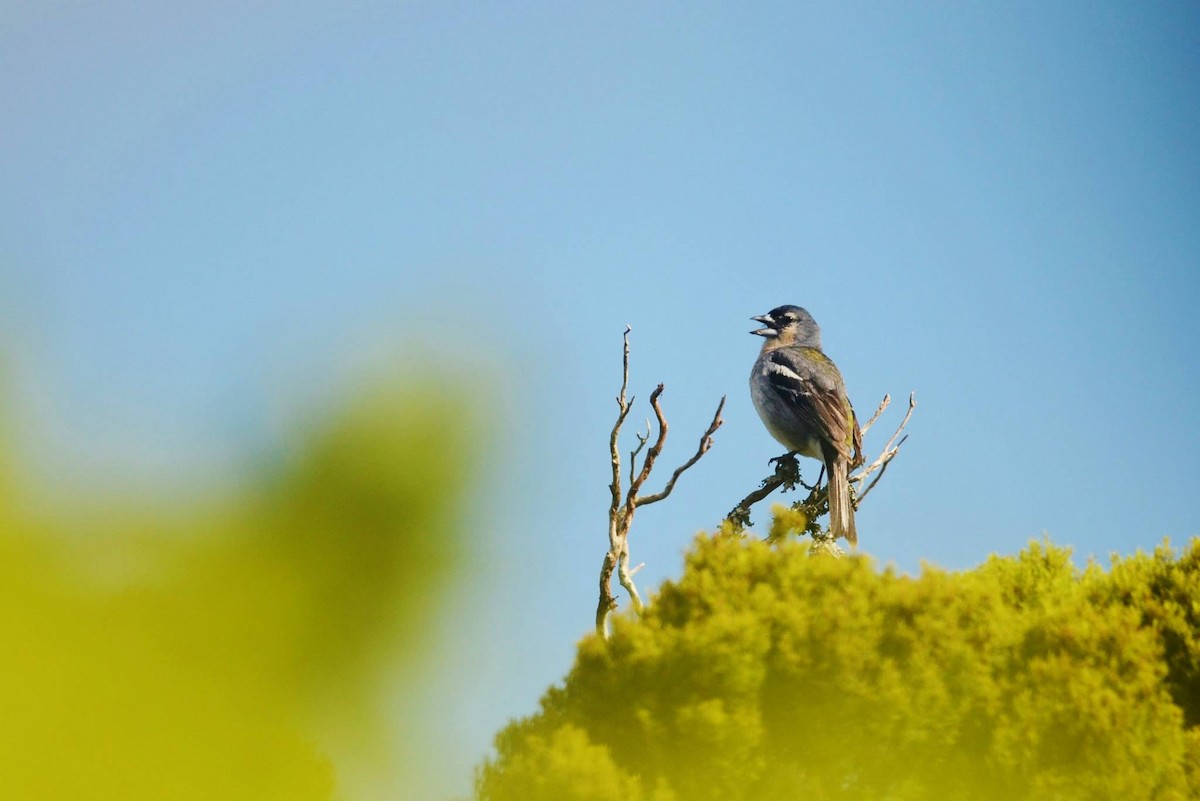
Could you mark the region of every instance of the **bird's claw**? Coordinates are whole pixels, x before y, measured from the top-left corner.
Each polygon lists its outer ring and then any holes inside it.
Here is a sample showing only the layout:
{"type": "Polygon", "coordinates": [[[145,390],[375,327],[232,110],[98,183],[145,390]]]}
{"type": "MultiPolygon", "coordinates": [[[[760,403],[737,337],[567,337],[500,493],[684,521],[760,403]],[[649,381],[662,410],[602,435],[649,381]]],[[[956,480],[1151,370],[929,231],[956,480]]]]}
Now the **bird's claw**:
{"type": "Polygon", "coordinates": [[[791,451],[780,456],[774,457],[768,460],[768,464],[778,464],[782,466],[782,463],[788,460],[795,462],[796,453],[795,451],[791,451]]]}
{"type": "Polygon", "coordinates": [[[767,463],[775,465],[775,477],[782,482],[785,491],[792,489],[801,481],[798,461],[794,451],[771,459],[767,463]]]}

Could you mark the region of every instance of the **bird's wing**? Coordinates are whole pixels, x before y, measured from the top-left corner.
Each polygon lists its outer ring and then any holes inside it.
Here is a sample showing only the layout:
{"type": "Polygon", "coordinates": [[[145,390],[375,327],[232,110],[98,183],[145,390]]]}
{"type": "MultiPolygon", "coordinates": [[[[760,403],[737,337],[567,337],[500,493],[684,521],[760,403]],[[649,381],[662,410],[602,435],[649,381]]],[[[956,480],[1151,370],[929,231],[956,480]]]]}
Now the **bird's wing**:
{"type": "Polygon", "coordinates": [[[840,375],[832,361],[816,348],[778,348],[766,354],[763,363],[763,372],[769,387],[786,402],[788,407],[802,423],[818,434],[847,458],[852,458],[852,450],[859,441],[853,411],[846,397],[840,375]]]}

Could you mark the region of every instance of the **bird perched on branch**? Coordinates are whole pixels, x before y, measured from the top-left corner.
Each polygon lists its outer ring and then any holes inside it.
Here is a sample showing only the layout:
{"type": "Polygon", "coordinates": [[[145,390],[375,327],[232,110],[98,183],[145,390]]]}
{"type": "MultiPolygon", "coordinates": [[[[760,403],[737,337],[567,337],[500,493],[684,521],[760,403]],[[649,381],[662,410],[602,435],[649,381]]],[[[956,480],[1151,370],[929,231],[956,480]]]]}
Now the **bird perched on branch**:
{"type": "Polygon", "coordinates": [[[792,305],[785,305],[751,319],[766,326],[749,333],[764,337],[765,341],[750,377],[752,402],[769,433],[792,452],[820,460],[828,475],[828,495],[832,535],[856,545],[857,537],[849,481],[849,471],[862,462],[860,430],[840,371],[822,350],[818,325],[805,309],[792,305]]]}

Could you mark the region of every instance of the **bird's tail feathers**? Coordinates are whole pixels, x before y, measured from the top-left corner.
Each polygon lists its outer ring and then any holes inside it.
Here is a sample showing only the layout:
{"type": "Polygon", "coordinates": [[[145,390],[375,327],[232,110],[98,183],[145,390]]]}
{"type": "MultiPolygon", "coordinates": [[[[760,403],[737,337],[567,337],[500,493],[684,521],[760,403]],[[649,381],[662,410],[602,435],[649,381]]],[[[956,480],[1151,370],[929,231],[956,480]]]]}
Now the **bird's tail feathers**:
{"type": "Polygon", "coordinates": [[[828,493],[830,517],[830,531],[834,538],[843,537],[852,545],[857,545],[857,535],[854,517],[854,511],[851,499],[849,477],[849,464],[846,458],[839,455],[828,467],[829,476],[828,493]]]}

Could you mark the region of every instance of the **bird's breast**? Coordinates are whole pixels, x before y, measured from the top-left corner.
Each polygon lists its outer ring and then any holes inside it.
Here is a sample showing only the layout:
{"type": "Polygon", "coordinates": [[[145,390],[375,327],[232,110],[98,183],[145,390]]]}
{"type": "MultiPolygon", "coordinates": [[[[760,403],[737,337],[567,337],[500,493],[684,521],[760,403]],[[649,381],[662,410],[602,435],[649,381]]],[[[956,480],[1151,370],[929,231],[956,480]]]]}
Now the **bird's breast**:
{"type": "Polygon", "coordinates": [[[771,436],[791,451],[816,459],[823,459],[819,440],[800,419],[788,400],[772,389],[766,377],[761,363],[756,363],[750,378],[750,389],[752,402],[766,429],[771,436]]]}

